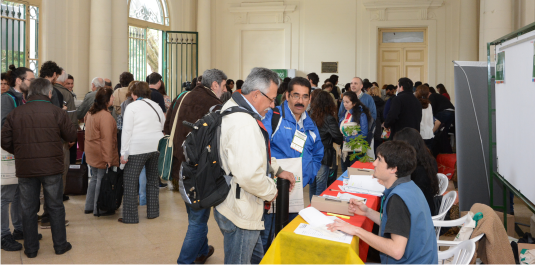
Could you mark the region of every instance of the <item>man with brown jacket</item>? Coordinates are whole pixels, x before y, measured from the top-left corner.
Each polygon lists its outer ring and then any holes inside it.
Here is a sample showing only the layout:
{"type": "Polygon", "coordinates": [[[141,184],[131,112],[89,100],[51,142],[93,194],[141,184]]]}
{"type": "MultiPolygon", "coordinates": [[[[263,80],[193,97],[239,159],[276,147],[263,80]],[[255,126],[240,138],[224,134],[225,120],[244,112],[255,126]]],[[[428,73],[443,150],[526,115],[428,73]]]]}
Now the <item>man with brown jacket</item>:
{"type": "Polygon", "coordinates": [[[28,93],[27,103],[16,108],[7,116],[1,132],[1,147],[16,156],[15,164],[21,195],[25,254],[30,258],[36,257],[39,249],[37,218],[37,214],[39,210],[39,198],[41,185],[43,186],[44,194],[50,218],[52,237],[56,254],[63,254],[72,248],[71,244],[66,240],[65,215],[65,208],[62,201],[63,189],[62,175],[64,166],[63,145],[62,141],[73,142],[76,138],[76,128],[64,111],[50,103],[53,89],[50,81],[43,78],[37,78],[31,82],[28,93]]]}
{"type": "MultiPolygon", "coordinates": [[[[209,112],[211,107],[222,103],[219,99],[226,84],[227,77],[222,71],[215,69],[208,69],[203,74],[202,84],[198,84],[193,90],[181,96],[173,101],[167,115],[164,127],[164,134],[169,135],[173,127],[173,123],[178,111],[178,115],[173,143],[173,157],[172,170],[173,178],[178,180],[181,163],[185,161],[182,145],[187,135],[191,130],[181,122],[186,121],[193,123],[209,112]]],[[[186,204],[189,224],[188,228],[177,263],[180,264],[204,263],[214,252],[214,248],[208,245],[208,241],[207,237],[208,229],[207,223],[210,215],[210,209],[204,209],[196,211],[192,209],[186,204]]]]}

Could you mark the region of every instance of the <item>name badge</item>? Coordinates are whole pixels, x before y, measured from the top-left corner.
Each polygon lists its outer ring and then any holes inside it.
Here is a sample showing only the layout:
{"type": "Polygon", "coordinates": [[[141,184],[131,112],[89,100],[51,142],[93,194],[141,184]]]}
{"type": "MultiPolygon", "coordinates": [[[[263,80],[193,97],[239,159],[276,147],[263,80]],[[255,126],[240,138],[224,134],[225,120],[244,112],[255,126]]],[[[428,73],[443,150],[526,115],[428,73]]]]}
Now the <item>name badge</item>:
{"type": "Polygon", "coordinates": [[[291,148],[301,153],[302,153],[307,139],[307,135],[305,133],[301,132],[298,130],[296,130],[291,144],[291,148]]]}

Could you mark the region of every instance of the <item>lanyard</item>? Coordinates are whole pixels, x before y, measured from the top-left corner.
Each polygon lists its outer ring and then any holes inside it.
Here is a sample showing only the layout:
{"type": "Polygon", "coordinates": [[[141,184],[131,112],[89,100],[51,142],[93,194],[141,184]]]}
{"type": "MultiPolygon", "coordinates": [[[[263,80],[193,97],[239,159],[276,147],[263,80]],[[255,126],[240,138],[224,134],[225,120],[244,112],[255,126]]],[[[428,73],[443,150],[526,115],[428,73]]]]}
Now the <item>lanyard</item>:
{"type": "Polygon", "coordinates": [[[383,195],[381,199],[380,215],[380,220],[382,220],[383,208],[383,204],[385,196],[383,195]]]}
{"type": "Polygon", "coordinates": [[[52,103],[50,101],[44,100],[30,100],[32,101],[28,101],[25,103],[36,102],[38,101],[52,103]]]}

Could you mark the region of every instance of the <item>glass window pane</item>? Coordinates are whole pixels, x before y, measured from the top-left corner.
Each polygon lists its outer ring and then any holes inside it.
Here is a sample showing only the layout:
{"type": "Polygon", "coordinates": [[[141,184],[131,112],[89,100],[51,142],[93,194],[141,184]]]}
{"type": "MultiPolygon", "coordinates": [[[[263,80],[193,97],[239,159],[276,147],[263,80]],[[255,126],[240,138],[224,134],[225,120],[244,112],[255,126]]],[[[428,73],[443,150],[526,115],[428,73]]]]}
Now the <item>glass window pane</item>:
{"type": "Polygon", "coordinates": [[[163,25],[163,11],[159,0],[131,0],[130,8],[129,12],[129,16],[133,18],[142,20],[163,25]]]}
{"type": "Polygon", "coordinates": [[[385,43],[423,43],[424,41],[424,33],[425,32],[422,31],[418,32],[383,32],[382,35],[382,42],[385,43]]]}

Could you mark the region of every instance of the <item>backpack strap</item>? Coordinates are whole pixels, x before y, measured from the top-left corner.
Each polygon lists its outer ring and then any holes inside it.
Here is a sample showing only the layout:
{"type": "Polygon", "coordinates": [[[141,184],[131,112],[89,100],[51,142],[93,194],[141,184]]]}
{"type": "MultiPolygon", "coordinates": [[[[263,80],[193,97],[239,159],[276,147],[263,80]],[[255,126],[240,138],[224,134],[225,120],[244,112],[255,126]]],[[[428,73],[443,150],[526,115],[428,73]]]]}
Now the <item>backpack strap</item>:
{"type": "Polygon", "coordinates": [[[283,104],[280,109],[283,110],[279,112],[279,109],[275,107],[276,108],[272,108],[273,114],[271,122],[272,133],[271,136],[272,138],[273,136],[278,129],[278,128],[280,124],[281,117],[281,115],[283,119],[285,116],[285,109],[283,104]],[[282,116],[281,113],[282,112],[282,116]]]}

